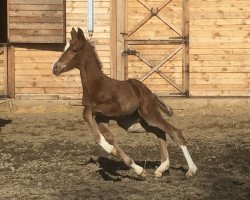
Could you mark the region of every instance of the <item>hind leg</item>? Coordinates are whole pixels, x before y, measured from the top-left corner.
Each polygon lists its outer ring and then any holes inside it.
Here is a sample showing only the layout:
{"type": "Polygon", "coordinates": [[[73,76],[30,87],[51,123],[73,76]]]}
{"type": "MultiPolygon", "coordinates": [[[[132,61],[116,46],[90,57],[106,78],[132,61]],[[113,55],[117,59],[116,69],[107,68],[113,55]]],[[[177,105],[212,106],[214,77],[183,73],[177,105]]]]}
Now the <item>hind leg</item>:
{"type": "Polygon", "coordinates": [[[169,169],[170,165],[169,157],[167,149],[167,144],[166,140],[158,138],[159,142],[161,158],[161,165],[156,169],[155,174],[156,177],[161,177],[165,171],[169,169]]]}
{"type": "MultiPolygon", "coordinates": [[[[186,145],[186,142],[180,130],[177,129],[171,125],[164,119],[159,111],[158,112],[157,106],[153,106],[149,104],[148,103],[148,107],[145,101],[143,106],[142,104],[139,109],[139,113],[140,115],[150,126],[157,127],[166,133],[179,145],[183,152],[183,153],[188,165],[188,172],[186,173],[186,177],[192,177],[196,174],[197,168],[192,159],[186,145]]],[[[169,164],[167,163],[167,161],[165,165],[169,164]]]]}
{"type": "Polygon", "coordinates": [[[156,169],[155,173],[156,177],[161,177],[166,170],[169,169],[170,165],[168,152],[167,149],[166,134],[161,130],[157,128],[150,126],[146,123],[142,121],[141,122],[140,116],[139,116],[136,114],[119,121],[118,120],[118,125],[124,129],[129,132],[150,132],[156,135],[158,139],[159,143],[161,159],[161,165],[156,169]]]}
{"type": "Polygon", "coordinates": [[[157,136],[159,144],[161,160],[161,162],[160,166],[156,169],[155,174],[156,177],[161,177],[165,171],[169,169],[170,165],[169,156],[167,148],[166,133],[158,128],[151,126],[149,126],[146,122],[142,121],[141,124],[147,132],[150,132],[157,136]]]}

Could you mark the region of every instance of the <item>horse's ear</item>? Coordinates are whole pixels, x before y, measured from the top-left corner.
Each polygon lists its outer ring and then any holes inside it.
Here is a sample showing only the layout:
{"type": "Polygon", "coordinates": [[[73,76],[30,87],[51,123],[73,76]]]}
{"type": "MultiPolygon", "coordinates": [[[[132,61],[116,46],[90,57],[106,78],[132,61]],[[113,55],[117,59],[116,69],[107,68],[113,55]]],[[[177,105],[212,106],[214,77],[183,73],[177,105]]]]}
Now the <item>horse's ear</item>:
{"type": "Polygon", "coordinates": [[[82,40],[85,41],[86,40],[83,32],[81,28],[78,28],[77,34],[77,38],[82,40]]]}
{"type": "Polygon", "coordinates": [[[71,36],[72,40],[76,38],[77,36],[77,35],[76,31],[73,27],[71,31],[71,36]]]}

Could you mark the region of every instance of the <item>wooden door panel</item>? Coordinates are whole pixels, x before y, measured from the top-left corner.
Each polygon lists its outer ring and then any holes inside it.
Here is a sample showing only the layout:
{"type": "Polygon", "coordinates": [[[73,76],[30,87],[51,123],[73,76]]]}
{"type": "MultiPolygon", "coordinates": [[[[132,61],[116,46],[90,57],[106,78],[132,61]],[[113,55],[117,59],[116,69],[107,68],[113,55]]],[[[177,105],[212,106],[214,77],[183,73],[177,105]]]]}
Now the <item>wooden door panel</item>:
{"type": "Polygon", "coordinates": [[[178,93],[184,95],[188,95],[188,25],[188,0],[167,0],[163,1],[143,0],[127,0],[125,5],[126,9],[125,30],[123,34],[125,47],[123,52],[125,60],[125,66],[127,70],[126,78],[136,78],[144,82],[153,91],[164,95],[172,93],[178,93]]]}

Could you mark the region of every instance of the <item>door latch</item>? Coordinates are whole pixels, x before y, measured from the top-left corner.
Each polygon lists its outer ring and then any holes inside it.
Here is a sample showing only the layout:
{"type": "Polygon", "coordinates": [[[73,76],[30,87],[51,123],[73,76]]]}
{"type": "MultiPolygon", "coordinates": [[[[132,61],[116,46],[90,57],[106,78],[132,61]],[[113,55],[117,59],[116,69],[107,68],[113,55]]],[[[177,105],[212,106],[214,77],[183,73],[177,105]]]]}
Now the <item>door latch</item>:
{"type": "Polygon", "coordinates": [[[134,49],[131,49],[127,48],[129,49],[124,49],[122,52],[122,54],[133,55],[137,55],[135,54],[140,53],[134,49]]]}

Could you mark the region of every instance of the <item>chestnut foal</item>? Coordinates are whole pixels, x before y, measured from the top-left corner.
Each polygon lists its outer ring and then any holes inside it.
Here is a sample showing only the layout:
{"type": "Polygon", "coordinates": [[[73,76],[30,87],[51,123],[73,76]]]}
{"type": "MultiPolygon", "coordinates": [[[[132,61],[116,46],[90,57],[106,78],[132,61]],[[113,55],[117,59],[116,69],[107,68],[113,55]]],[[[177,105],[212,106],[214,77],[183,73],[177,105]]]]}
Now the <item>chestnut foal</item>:
{"type": "Polygon", "coordinates": [[[102,64],[93,46],[85,38],[83,32],[79,27],[77,33],[74,27],[71,32],[71,39],[66,46],[64,51],[57,61],[53,65],[53,74],[57,75],[75,68],[80,70],[83,92],[83,97],[82,101],[84,108],[83,113],[83,117],[91,128],[94,139],[97,144],[101,145],[105,151],[112,154],[121,156],[126,165],[132,168],[140,176],[145,177],[146,174],[143,168],[135,163],[132,158],[126,155],[115,140],[112,134],[108,129],[109,120],[116,120],[119,126],[130,132],[143,132],[148,131],[154,133],[157,137],[159,142],[161,158],[161,165],[156,169],[155,174],[159,178],[170,166],[167,148],[166,135],[167,133],[181,148],[188,165],[187,177],[193,177],[198,169],[192,160],[187,148],[186,143],[181,131],[169,124],[162,116],[160,110],[171,116],[172,112],[171,108],[163,104],[144,84],[137,80],[131,79],[124,81],[115,80],[105,75],[102,71],[102,64]]]}

